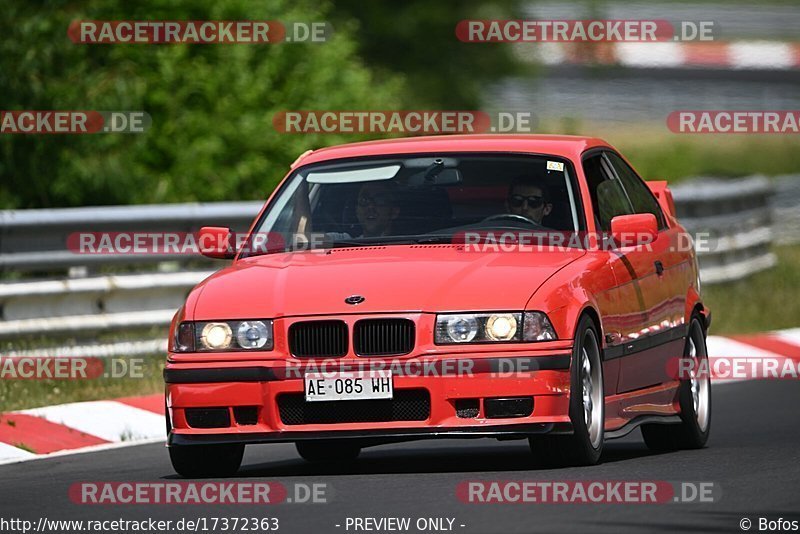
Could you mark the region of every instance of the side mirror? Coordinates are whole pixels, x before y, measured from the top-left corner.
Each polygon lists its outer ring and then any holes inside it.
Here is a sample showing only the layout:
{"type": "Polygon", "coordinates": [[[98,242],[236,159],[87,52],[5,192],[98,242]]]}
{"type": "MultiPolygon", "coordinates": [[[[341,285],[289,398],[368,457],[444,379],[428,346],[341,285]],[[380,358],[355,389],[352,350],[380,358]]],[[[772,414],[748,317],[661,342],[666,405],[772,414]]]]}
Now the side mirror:
{"type": "Polygon", "coordinates": [[[233,235],[229,227],[202,227],[199,232],[198,237],[198,244],[201,254],[209,258],[222,259],[231,259],[235,257],[236,252],[234,247],[231,242],[233,239],[233,235]]]}
{"type": "Polygon", "coordinates": [[[611,221],[611,233],[615,243],[621,247],[628,247],[644,245],[651,243],[656,240],[658,233],[658,227],[655,215],[649,213],[645,214],[635,214],[616,216],[611,221]]]}

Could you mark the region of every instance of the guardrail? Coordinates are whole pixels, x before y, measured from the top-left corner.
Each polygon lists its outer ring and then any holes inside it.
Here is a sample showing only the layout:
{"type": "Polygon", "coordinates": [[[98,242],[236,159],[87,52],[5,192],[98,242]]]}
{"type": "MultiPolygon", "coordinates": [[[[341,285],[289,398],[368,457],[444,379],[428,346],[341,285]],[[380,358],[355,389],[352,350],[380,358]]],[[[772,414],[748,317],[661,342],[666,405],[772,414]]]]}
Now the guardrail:
{"type": "Polygon", "coordinates": [[[776,178],[774,182],[775,186],[775,193],[770,200],[774,218],[773,227],[774,242],[778,244],[795,244],[800,243],[800,175],[785,175],[776,178]]]}
{"type": "Polygon", "coordinates": [[[773,235],[772,226],[773,216],[770,201],[773,195],[773,185],[767,178],[759,176],[730,180],[699,177],[671,187],[679,220],[691,234],[701,237],[706,242],[698,243],[698,262],[701,272],[701,280],[708,284],[737,280],[775,265],[776,257],[770,250],[773,235]]]}
{"type": "MultiPolygon", "coordinates": [[[[228,226],[238,231],[246,230],[263,203],[259,202],[230,202],[222,203],[110,207],[45,210],[0,211],[0,269],[18,279],[0,282],[0,355],[71,355],[94,356],[147,354],[165,351],[165,331],[176,309],[180,307],[190,289],[220,266],[219,262],[183,255],[80,255],[68,250],[65,243],[72,232],[194,232],[204,225],[228,226]],[[102,273],[110,267],[134,272],[102,273]],[[49,279],[31,278],[42,273],[51,275],[49,279]]],[[[800,233],[783,228],[788,224],[800,225],[800,178],[787,177],[778,182],[779,198],[773,195],[773,183],[762,176],[736,180],[695,179],[672,187],[679,217],[690,232],[704,234],[709,239],[697,254],[704,283],[716,283],[741,278],[775,264],[775,257],[769,250],[773,239],[773,209],[779,212],[780,236],[792,235],[796,241],[800,233]]]]}

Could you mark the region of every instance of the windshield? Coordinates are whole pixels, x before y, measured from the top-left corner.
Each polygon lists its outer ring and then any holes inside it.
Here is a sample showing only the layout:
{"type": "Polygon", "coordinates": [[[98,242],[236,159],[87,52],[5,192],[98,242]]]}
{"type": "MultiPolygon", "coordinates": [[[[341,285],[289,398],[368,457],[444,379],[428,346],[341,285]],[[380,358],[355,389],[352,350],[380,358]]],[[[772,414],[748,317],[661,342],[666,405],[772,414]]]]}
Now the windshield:
{"type": "Polygon", "coordinates": [[[306,166],[295,172],[283,185],[279,193],[262,216],[251,239],[249,255],[306,248],[448,242],[461,233],[470,231],[513,230],[576,232],[581,228],[576,203],[577,188],[570,174],[570,165],[562,158],[551,156],[450,154],[442,156],[423,156],[354,160],[306,166]],[[260,248],[252,242],[258,236],[269,236],[269,249],[260,248]]]}

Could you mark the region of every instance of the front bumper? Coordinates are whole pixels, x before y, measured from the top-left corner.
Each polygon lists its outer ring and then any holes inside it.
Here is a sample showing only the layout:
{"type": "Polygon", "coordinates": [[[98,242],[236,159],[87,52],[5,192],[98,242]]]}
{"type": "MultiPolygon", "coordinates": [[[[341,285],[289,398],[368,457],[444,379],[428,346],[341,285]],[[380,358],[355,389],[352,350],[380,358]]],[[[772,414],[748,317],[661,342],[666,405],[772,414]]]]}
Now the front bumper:
{"type": "MultiPolygon", "coordinates": [[[[429,404],[424,416],[408,420],[350,420],[300,421],[287,417],[285,400],[292,396],[296,405],[303,392],[303,373],[309,364],[318,366],[312,370],[329,370],[321,362],[284,361],[236,362],[168,362],[164,372],[171,431],[168,440],[168,445],[238,443],[294,442],[309,439],[355,439],[379,442],[432,438],[501,437],[511,438],[543,433],[570,433],[571,427],[568,412],[570,377],[570,350],[566,346],[554,352],[495,352],[476,356],[456,355],[385,361],[370,359],[369,368],[385,367],[393,370],[395,399],[411,392],[421,392],[429,404]],[[530,415],[510,417],[487,417],[485,400],[499,398],[531,398],[534,406],[530,415]],[[228,411],[228,424],[215,428],[197,428],[190,424],[186,410],[211,408],[228,411]],[[461,401],[476,402],[477,411],[467,414],[457,409],[461,401]],[[239,409],[248,409],[254,416],[244,424],[236,418],[239,409]],[[459,363],[471,361],[467,374],[459,363]]],[[[335,403],[315,402],[314,411],[323,413],[335,403]]],[[[347,400],[346,413],[353,413],[354,404],[374,401],[347,400]]],[[[357,362],[325,362],[337,365],[357,362]]]]}

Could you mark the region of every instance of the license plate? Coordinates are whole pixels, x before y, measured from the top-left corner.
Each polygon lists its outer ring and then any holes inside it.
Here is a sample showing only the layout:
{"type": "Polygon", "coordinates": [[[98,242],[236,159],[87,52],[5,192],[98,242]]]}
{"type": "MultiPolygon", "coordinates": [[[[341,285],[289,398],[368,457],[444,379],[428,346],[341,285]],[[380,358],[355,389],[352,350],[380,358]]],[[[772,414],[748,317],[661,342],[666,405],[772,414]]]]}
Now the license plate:
{"type": "Polygon", "coordinates": [[[304,388],[305,400],[310,402],[323,401],[357,400],[388,399],[393,399],[393,383],[391,371],[387,370],[356,373],[341,372],[337,373],[307,373],[304,377],[304,388]]]}

